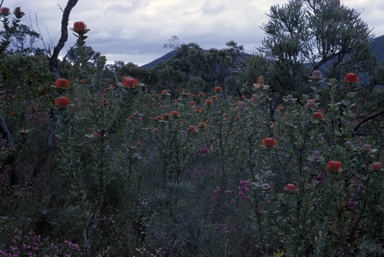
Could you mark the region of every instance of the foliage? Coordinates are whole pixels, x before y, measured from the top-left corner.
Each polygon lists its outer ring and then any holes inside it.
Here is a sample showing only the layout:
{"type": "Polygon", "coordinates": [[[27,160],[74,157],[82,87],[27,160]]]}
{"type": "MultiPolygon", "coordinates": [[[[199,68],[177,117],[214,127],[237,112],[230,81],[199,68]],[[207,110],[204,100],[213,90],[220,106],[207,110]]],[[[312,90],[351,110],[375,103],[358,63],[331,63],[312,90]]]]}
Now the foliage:
{"type": "MultiPolygon", "coordinates": [[[[362,79],[352,82],[325,74],[300,82],[303,90],[287,89],[276,94],[276,81],[272,75],[277,62],[260,53],[242,62],[234,62],[242,48],[232,41],[228,49],[205,52],[196,44],[180,45],[174,59],[147,73],[131,63],[107,65],[105,56],[91,54],[86,43],[88,29],[81,21],[84,30],[73,31],[78,40],[70,63],[61,66],[62,81],[57,84],[46,56],[25,56],[8,52],[1,60],[1,102],[0,195],[0,253],[5,256],[20,255],[44,256],[58,254],[73,256],[383,256],[383,231],[384,177],[382,165],[373,163],[384,162],[384,91],[362,79]],[[67,97],[70,105],[55,105],[57,97],[67,97]],[[217,84],[221,75],[224,85],[217,84]],[[15,139],[12,148],[9,139],[15,139]]],[[[380,65],[371,62],[370,70],[375,72],[362,74],[379,83],[380,65]]]]}

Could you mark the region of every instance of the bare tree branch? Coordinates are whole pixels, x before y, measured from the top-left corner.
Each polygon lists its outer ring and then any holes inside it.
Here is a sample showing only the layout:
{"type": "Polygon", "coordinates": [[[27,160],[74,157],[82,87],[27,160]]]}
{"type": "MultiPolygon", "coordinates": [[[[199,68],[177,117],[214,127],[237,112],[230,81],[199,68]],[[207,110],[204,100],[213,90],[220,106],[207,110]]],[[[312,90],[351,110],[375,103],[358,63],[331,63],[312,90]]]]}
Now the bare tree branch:
{"type": "Polygon", "coordinates": [[[369,116],[368,116],[360,121],[353,129],[352,131],[353,135],[357,135],[358,133],[357,131],[362,124],[366,122],[379,116],[384,114],[384,111],[379,111],[381,112],[378,112],[369,116]]]}
{"type": "Polygon", "coordinates": [[[68,38],[68,22],[70,13],[73,7],[77,4],[78,0],[68,0],[67,4],[63,12],[61,26],[61,36],[58,42],[53,51],[53,53],[50,59],[50,69],[53,74],[54,74],[55,78],[59,78],[60,76],[60,70],[57,65],[58,61],[58,57],[60,52],[64,46],[68,38]]]}

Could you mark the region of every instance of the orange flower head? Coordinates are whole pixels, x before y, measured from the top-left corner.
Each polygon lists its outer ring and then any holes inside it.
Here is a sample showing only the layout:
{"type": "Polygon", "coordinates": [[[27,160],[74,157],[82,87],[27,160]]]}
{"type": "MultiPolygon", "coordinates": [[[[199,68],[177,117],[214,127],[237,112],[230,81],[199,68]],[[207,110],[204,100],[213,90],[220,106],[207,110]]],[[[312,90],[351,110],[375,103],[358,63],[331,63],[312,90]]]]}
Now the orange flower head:
{"type": "Polygon", "coordinates": [[[200,122],[198,125],[199,128],[206,128],[207,126],[207,124],[203,122],[200,122]]]}
{"type": "Polygon", "coordinates": [[[10,14],[10,9],[6,7],[2,7],[0,10],[0,15],[6,16],[10,14]]]}
{"type": "Polygon", "coordinates": [[[347,74],[346,74],[345,78],[345,82],[350,83],[358,83],[359,81],[359,79],[355,73],[349,73],[347,74]]]}
{"type": "Polygon", "coordinates": [[[282,106],[280,106],[275,110],[280,111],[284,111],[285,108],[282,106]]]}
{"type": "Polygon", "coordinates": [[[378,170],[376,171],[381,170],[382,170],[382,163],[380,162],[373,162],[371,165],[372,170],[378,170]]]}
{"type": "Polygon", "coordinates": [[[199,96],[202,97],[206,96],[205,95],[205,93],[203,92],[199,92],[199,96]]]}
{"type": "Polygon", "coordinates": [[[170,95],[167,90],[162,90],[161,93],[161,95],[166,96],[170,95]]]}
{"type": "Polygon", "coordinates": [[[218,92],[222,92],[222,87],[218,86],[217,85],[214,89],[214,91],[218,93],[218,92]]]}
{"type": "Polygon", "coordinates": [[[156,115],[154,119],[157,121],[160,121],[164,118],[162,116],[158,115],[157,116],[156,115]]]}
{"type": "Polygon", "coordinates": [[[162,115],[162,119],[165,120],[169,117],[169,114],[168,113],[165,113],[162,115]]]}
{"type": "Polygon", "coordinates": [[[179,114],[181,114],[177,111],[171,111],[170,115],[173,117],[179,117],[179,114]]]}
{"type": "Polygon", "coordinates": [[[216,100],[218,98],[214,95],[210,98],[212,98],[212,100],[216,100]]]}
{"type": "Polygon", "coordinates": [[[103,135],[98,129],[96,132],[95,130],[92,134],[92,137],[95,138],[99,138],[103,137],[103,135]]]}
{"type": "Polygon", "coordinates": [[[297,191],[298,187],[296,184],[292,183],[288,183],[284,188],[285,190],[290,191],[297,191]]]}
{"type": "Polygon", "coordinates": [[[195,126],[192,125],[188,127],[189,132],[190,131],[194,131],[196,129],[195,126]]]}
{"type": "Polygon", "coordinates": [[[213,101],[209,99],[208,98],[205,102],[206,105],[209,106],[213,104],[213,101]]]}
{"type": "Polygon", "coordinates": [[[130,89],[134,89],[138,84],[138,80],[136,78],[130,77],[124,77],[122,80],[122,84],[123,86],[128,88],[130,89]]]}
{"type": "Polygon", "coordinates": [[[336,161],[332,160],[327,163],[327,167],[329,171],[339,171],[342,167],[342,162],[340,161],[336,161]]]}
{"type": "Polygon", "coordinates": [[[22,12],[20,7],[16,7],[14,10],[14,15],[18,18],[22,18],[25,14],[26,13],[22,12]]]}
{"type": "Polygon", "coordinates": [[[323,113],[321,112],[314,112],[314,118],[318,120],[324,119],[323,118],[323,113]]]}
{"type": "Polygon", "coordinates": [[[276,146],[277,142],[277,140],[273,138],[264,138],[262,141],[262,145],[267,148],[271,148],[276,146]]]}
{"type": "Polygon", "coordinates": [[[55,101],[55,105],[59,107],[60,108],[66,108],[70,105],[70,101],[68,97],[66,96],[59,96],[55,101]]]}
{"type": "Polygon", "coordinates": [[[55,86],[56,88],[67,89],[69,88],[70,84],[69,80],[61,78],[59,78],[55,80],[55,86]]]}
{"type": "Polygon", "coordinates": [[[83,34],[87,32],[88,30],[86,24],[82,21],[76,21],[78,22],[74,22],[73,31],[77,32],[75,33],[83,34]]]}
{"type": "Polygon", "coordinates": [[[199,131],[195,129],[190,132],[193,134],[198,134],[199,132],[199,131]]]}

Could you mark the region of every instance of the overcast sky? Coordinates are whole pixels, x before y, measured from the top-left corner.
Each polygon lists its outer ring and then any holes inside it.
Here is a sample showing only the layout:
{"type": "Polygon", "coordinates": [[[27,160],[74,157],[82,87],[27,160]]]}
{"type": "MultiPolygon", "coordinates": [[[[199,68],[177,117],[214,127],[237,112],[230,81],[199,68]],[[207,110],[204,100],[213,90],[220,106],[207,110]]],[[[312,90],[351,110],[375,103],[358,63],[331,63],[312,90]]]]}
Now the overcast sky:
{"type": "MultiPolygon", "coordinates": [[[[138,65],[143,65],[161,56],[171,50],[162,48],[174,34],[179,37],[181,43],[196,43],[204,49],[215,48],[220,49],[225,47],[226,42],[232,40],[245,47],[245,53],[256,53],[255,47],[259,46],[264,36],[260,26],[268,21],[267,14],[271,5],[288,3],[288,0],[167,0],[80,0],[71,12],[69,26],[72,27],[74,21],[84,21],[90,30],[87,42],[94,50],[99,52],[107,57],[109,63],[116,61],[132,62],[138,65]]],[[[37,1],[15,0],[4,0],[3,7],[13,8],[20,6],[27,15],[24,19],[33,21],[37,18],[40,31],[43,36],[46,45],[55,45],[60,35],[61,17],[60,5],[64,10],[67,0],[41,0],[37,1]]],[[[361,17],[373,31],[375,36],[384,35],[384,0],[347,0],[342,2],[347,6],[356,9],[361,13],[361,17]]],[[[70,33],[69,39],[65,47],[67,49],[74,44],[75,37],[70,33]]],[[[63,50],[61,55],[65,54],[67,50],[63,50]]]]}

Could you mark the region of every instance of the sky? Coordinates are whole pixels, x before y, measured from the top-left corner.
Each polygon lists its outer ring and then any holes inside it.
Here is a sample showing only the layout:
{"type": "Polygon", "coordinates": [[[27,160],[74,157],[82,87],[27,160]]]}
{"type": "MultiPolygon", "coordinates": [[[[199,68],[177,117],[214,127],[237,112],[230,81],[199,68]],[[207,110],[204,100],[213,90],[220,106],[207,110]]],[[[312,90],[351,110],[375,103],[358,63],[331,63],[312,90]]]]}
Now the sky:
{"type": "MultiPolygon", "coordinates": [[[[162,0],[79,0],[70,15],[69,27],[72,27],[75,21],[84,21],[89,29],[87,43],[96,51],[107,57],[108,63],[116,61],[131,62],[140,66],[160,57],[171,50],[163,47],[173,35],[177,36],[181,44],[195,43],[204,49],[216,48],[221,49],[226,47],[226,43],[232,40],[245,47],[245,52],[251,54],[257,52],[256,47],[260,46],[264,36],[261,26],[269,20],[267,14],[272,5],[283,5],[289,0],[162,0]]],[[[4,0],[3,6],[12,9],[19,6],[27,14],[23,19],[24,24],[30,25],[41,34],[46,47],[53,47],[57,42],[60,36],[60,32],[62,9],[66,7],[67,0],[41,0],[37,1],[17,0],[4,0]]],[[[384,0],[346,0],[341,2],[348,7],[356,9],[372,31],[376,37],[384,35],[384,0]]],[[[60,55],[64,55],[75,42],[75,37],[69,32],[69,38],[60,55]]]]}

